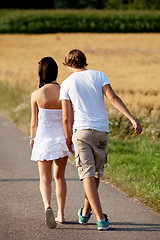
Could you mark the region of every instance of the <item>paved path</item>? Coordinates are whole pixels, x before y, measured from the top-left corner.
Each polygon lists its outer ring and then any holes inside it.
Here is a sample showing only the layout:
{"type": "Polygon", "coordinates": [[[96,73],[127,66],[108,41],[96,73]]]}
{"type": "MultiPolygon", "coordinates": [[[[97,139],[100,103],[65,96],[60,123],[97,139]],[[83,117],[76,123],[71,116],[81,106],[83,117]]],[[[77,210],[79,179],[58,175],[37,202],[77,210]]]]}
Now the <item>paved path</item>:
{"type": "MultiPolygon", "coordinates": [[[[68,190],[66,209],[66,216],[67,224],[61,224],[55,229],[49,229],[45,226],[43,206],[39,190],[39,177],[36,163],[30,161],[31,150],[30,149],[27,135],[21,131],[8,120],[0,114],[0,240],[33,240],[48,240],[52,239],[57,240],[97,240],[101,239],[118,240],[128,240],[132,239],[143,240],[160,240],[160,215],[154,213],[145,207],[133,200],[123,195],[121,192],[109,185],[101,182],[100,187],[100,194],[103,211],[109,215],[110,223],[110,230],[106,232],[98,232],[95,223],[95,216],[94,213],[88,225],[79,225],[77,219],[77,210],[82,206],[84,194],[82,184],[78,179],[76,166],[68,162],[66,174],[68,190]]],[[[56,213],[57,205],[55,195],[55,187],[53,181],[52,207],[56,213]]]]}

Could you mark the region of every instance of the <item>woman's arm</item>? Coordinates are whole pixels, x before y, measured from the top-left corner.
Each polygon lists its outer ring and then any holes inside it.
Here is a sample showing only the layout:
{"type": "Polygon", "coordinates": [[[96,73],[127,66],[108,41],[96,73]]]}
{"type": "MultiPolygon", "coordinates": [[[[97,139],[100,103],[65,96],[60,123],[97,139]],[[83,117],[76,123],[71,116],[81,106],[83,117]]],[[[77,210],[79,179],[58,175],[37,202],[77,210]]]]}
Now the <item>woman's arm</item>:
{"type": "Polygon", "coordinates": [[[62,100],[62,109],[63,115],[62,113],[63,119],[63,124],[66,138],[66,142],[68,147],[71,152],[72,150],[72,136],[74,117],[72,105],[70,100],[62,100]]]}
{"type": "Polygon", "coordinates": [[[135,130],[136,135],[137,134],[140,134],[142,132],[142,128],[140,124],[140,123],[137,122],[127,108],[123,102],[115,93],[112,88],[108,83],[107,85],[103,86],[103,91],[104,95],[108,98],[112,105],[128,118],[132,124],[135,130]]]}
{"type": "Polygon", "coordinates": [[[37,106],[36,95],[34,91],[31,96],[31,115],[30,130],[30,145],[32,149],[34,144],[34,139],[36,135],[36,132],[38,124],[38,108],[37,106]]]}

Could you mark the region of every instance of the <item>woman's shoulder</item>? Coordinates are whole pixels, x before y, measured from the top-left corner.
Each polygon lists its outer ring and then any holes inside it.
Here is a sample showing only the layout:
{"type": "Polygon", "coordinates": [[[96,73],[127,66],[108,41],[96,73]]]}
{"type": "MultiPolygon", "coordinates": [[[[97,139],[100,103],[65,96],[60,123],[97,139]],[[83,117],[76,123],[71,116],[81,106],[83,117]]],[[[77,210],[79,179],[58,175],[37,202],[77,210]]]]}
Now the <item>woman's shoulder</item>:
{"type": "Polygon", "coordinates": [[[39,94],[40,89],[37,89],[33,91],[31,95],[31,98],[36,98],[39,94]]]}
{"type": "Polygon", "coordinates": [[[54,83],[49,83],[47,84],[46,84],[42,87],[39,89],[37,89],[41,92],[49,90],[58,89],[60,88],[60,85],[58,83],[52,84],[54,83]]]}

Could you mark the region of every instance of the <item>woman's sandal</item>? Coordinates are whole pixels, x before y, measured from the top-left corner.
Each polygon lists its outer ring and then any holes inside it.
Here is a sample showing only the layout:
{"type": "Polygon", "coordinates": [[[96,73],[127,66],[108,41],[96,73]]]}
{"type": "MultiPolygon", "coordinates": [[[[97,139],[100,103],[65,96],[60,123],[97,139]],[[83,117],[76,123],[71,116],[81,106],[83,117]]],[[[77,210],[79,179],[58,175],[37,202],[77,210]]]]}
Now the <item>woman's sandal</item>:
{"type": "Polygon", "coordinates": [[[53,211],[50,207],[50,209],[47,209],[45,213],[46,215],[46,223],[49,228],[54,229],[57,225],[57,224],[54,217],[53,211]]]}

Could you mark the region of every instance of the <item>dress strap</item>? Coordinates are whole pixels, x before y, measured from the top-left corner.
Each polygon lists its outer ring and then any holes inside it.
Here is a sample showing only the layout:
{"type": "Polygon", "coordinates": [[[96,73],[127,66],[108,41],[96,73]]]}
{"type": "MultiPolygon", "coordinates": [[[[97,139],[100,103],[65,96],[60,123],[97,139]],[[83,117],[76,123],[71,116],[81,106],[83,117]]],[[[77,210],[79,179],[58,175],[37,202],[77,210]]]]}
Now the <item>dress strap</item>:
{"type": "Polygon", "coordinates": [[[60,84],[56,82],[52,82],[52,84],[56,84],[58,85],[60,84]]]}

